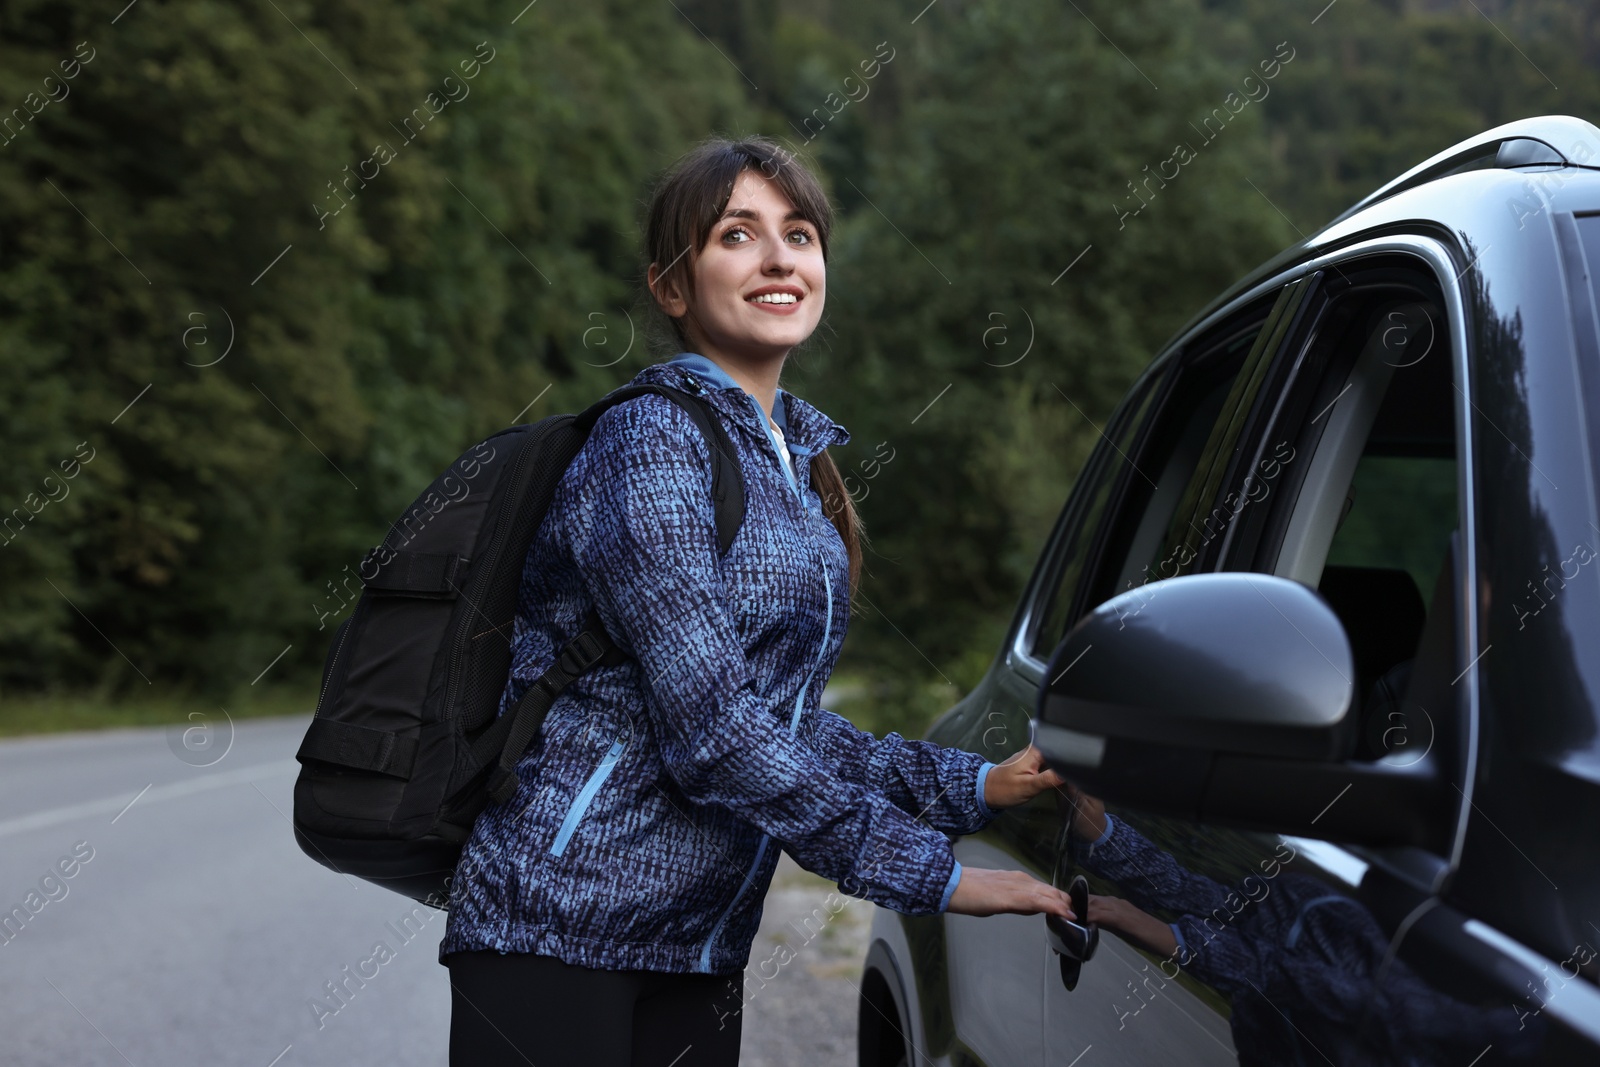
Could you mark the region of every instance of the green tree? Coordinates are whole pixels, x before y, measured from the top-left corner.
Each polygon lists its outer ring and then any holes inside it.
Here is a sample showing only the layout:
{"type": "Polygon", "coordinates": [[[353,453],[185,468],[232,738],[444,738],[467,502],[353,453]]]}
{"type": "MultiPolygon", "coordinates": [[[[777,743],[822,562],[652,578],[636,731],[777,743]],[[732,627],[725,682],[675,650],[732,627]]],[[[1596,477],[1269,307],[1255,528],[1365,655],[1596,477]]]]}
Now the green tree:
{"type": "Polygon", "coordinates": [[[10,356],[0,402],[6,466],[0,492],[28,516],[0,549],[0,684],[11,690],[67,682],[115,691],[157,682],[221,693],[245,685],[288,645],[280,676],[316,676],[350,568],[434,473],[470,443],[528,409],[527,419],[582,402],[638,368],[589,355],[582,345],[591,312],[612,317],[619,352],[636,263],[638,194],[647,179],[708,129],[738,123],[746,105],[709,45],[663,12],[620,3],[510,15],[481,1],[414,6],[399,14],[350,3],[249,6],[144,1],[115,22],[34,2],[0,7],[0,99],[21,101],[83,40],[94,51],[61,103],[52,103],[0,150],[0,327],[10,356]],[[42,479],[83,440],[96,450],[61,501],[37,510],[42,479]]]}

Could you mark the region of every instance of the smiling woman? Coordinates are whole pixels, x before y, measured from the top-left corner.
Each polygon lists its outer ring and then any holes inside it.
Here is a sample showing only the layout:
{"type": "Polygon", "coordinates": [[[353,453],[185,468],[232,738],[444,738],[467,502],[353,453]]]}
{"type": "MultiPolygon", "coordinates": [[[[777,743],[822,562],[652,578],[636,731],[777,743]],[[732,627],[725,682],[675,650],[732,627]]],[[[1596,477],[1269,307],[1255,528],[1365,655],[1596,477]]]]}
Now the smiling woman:
{"type": "Polygon", "coordinates": [[[609,406],[567,468],[525,558],[502,714],[517,706],[592,612],[624,656],[593,667],[551,703],[540,733],[516,768],[515,794],[483,809],[460,856],[440,959],[452,972],[451,1063],[611,1064],[690,1062],[720,1067],[738,1062],[744,975],[780,850],[852,895],[905,914],[1072,914],[1068,895],[1021,872],[962,869],[949,837],[978,831],[1006,809],[1062,783],[1031,746],[1001,766],[978,754],[892,734],[876,739],[819,703],[844,639],[861,565],[857,517],[827,448],[848,442],[849,431],[777,383],[787,356],[815,330],[824,307],[831,207],[815,176],[773,141],[712,139],[693,151],[661,181],[648,214],[646,282],[681,352],[639,371],[630,384],[693,393],[723,432],[709,436],[676,402],[651,392],[609,406]],[[712,442],[730,449],[744,487],[739,534],[719,544],[712,442]]]}

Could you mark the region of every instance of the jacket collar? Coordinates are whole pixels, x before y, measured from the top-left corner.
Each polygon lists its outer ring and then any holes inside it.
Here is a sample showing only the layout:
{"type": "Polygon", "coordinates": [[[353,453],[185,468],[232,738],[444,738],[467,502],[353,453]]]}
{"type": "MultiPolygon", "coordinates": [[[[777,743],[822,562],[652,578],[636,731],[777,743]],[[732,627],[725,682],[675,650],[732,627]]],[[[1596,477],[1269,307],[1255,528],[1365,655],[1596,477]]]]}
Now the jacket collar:
{"type": "MultiPolygon", "coordinates": [[[[727,414],[766,444],[767,432],[760,420],[759,404],[720,366],[704,355],[692,352],[680,352],[667,361],[646,366],[635,375],[633,382],[639,384],[663,384],[708,396],[727,414]]],[[[779,387],[775,396],[773,418],[783,433],[787,445],[793,454],[811,456],[832,445],[848,443],[851,435],[847,428],[831,419],[814,406],[779,387]]]]}

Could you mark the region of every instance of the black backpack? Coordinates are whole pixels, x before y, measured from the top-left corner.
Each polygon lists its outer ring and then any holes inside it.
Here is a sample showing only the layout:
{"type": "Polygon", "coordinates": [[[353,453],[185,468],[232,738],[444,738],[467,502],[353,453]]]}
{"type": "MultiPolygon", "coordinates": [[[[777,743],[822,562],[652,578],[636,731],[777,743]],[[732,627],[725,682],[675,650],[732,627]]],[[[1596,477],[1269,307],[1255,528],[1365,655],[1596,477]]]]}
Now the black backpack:
{"type": "Polygon", "coordinates": [[[558,484],[602,413],[617,403],[652,392],[672,400],[694,419],[712,450],[712,485],[721,553],[726,554],[743,520],[745,501],[742,474],[729,437],[705,399],[667,386],[638,385],[618,388],[579,414],[560,414],[504,430],[478,443],[440,475],[362,561],[363,592],[331,640],[315,714],[296,757],[302,765],[294,790],[294,834],[306,855],[336,871],[374,882],[441,910],[448,910],[450,882],[476,817],[490,802],[503,803],[516,792],[515,767],[564,686],[596,664],[624,661],[593,610],[551,668],[535,681],[515,708],[495,717],[511,666],[510,640],[525,560],[558,484]]]}

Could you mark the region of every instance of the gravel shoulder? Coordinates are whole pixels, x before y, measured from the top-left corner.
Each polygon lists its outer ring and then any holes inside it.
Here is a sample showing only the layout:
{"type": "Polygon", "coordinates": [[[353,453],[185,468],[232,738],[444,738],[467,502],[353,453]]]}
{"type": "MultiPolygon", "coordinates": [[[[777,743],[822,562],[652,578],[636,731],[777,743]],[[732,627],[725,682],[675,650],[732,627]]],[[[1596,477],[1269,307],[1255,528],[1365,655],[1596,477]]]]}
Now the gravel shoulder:
{"type": "Polygon", "coordinates": [[[874,904],[839,893],[834,883],[804,870],[785,853],[781,858],[763,905],[762,919],[745,973],[741,1067],[787,1067],[799,1063],[821,1067],[853,1067],[856,1063],[856,1028],[859,981],[868,946],[874,904]]]}

